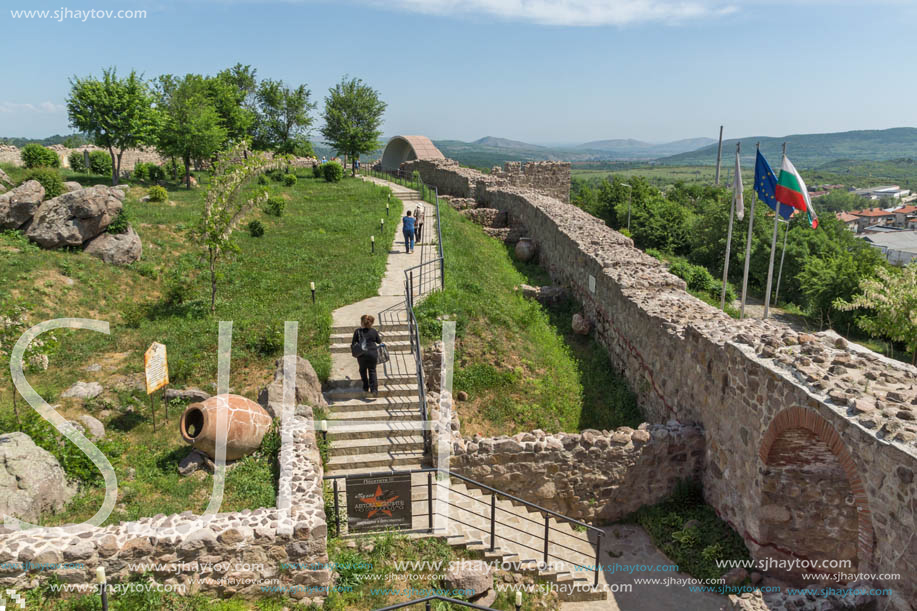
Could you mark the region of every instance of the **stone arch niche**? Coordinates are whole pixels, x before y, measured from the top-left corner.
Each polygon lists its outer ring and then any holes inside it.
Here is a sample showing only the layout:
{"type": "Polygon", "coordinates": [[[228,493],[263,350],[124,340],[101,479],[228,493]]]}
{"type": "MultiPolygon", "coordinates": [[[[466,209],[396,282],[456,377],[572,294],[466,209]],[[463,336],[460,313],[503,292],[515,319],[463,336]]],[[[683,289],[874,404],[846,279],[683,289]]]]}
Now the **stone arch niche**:
{"type": "Polygon", "coordinates": [[[430,139],[424,136],[416,135],[412,136],[396,136],[390,139],[383,152],[381,162],[382,170],[389,172],[399,169],[401,164],[408,161],[418,160],[445,159],[444,155],[440,152],[430,139]]]}
{"type": "MultiPolygon", "coordinates": [[[[792,407],[777,414],[766,432],[759,449],[759,455],[763,464],[759,521],[758,559],[827,561],[850,560],[850,566],[814,570],[818,572],[855,573],[870,566],[873,550],[873,532],[865,490],[849,451],[830,423],[814,411],[799,407],[792,407]]],[[[802,572],[812,572],[809,567],[789,570],[777,567],[769,569],[768,573],[798,585],[806,585],[802,572]]]]}

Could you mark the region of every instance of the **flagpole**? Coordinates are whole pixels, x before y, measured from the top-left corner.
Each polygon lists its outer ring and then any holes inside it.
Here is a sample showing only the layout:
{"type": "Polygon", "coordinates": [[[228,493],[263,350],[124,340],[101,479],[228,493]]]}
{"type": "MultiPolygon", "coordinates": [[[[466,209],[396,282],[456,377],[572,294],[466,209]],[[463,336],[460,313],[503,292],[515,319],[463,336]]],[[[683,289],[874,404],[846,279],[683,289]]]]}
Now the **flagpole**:
{"type": "MultiPolygon", "coordinates": [[[[736,203],[736,182],[737,178],[733,179],[733,192],[732,203],[730,211],[725,257],[723,275],[721,294],[721,309],[725,311],[725,302],[731,244],[736,203]]],[[[736,143],[736,154],[738,158],[740,150],[740,142],[736,143]]]]}
{"type": "Polygon", "coordinates": [[[785,226],[783,248],[781,254],[780,264],[778,274],[777,282],[776,284],[774,300],[775,306],[778,304],[779,290],[781,282],[782,274],[782,270],[785,254],[787,242],[787,238],[789,226],[789,218],[784,224],[785,226]]]}
{"type": "MultiPolygon", "coordinates": [[[[751,202],[749,224],[747,236],[743,277],[743,282],[741,300],[741,312],[740,317],[744,319],[746,301],[748,280],[752,242],[754,217],[754,211],[756,196],[755,184],[753,179],[752,199],[751,202]]],[[[756,153],[759,148],[759,143],[756,143],[756,153]]]]}
{"type": "MultiPolygon", "coordinates": [[[[775,220],[770,255],[768,272],[765,299],[764,313],[763,318],[767,319],[769,315],[770,300],[773,276],[773,272],[776,244],[780,217],[781,203],[778,199],[775,203],[775,220]]],[[[786,146],[786,142],[783,145],[783,158],[785,158],[786,146]]],[[[781,161],[781,169],[783,164],[781,161]]]]}
{"type": "Polygon", "coordinates": [[[720,171],[721,161],[722,143],[723,133],[723,125],[721,125],[719,132],[719,142],[717,152],[717,160],[715,174],[715,185],[718,186],[719,184],[720,171]]]}

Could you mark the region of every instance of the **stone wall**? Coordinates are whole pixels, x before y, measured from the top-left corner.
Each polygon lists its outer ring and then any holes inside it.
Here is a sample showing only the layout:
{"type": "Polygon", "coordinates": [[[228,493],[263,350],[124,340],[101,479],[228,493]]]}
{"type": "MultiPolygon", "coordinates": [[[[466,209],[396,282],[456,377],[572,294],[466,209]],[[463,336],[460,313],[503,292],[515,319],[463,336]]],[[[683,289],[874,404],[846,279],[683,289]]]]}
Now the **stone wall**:
{"type": "Polygon", "coordinates": [[[280,490],[289,485],[290,497],[279,496],[276,507],[213,515],[209,519],[186,512],[179,515],[161,515],[105,527],[50,527],[16,531],[0,528],[0,563],[20,567],[22,563],[71,563],[83,566],[49,571],[28,571],[0,568],[0,586],[22,589],[36,586],[39,575],[56,575],[62,583],[89,583],[94,579],[96,566],[104,566],[111,582],[123,582],[140,571],[128,569],[128,563],[161,563],[163,570],[151,572],[158,583],[186,586],[186,592],[207,592],[218,596],[252,598],[263,596],[262,586],[287,586],[293,598],[323,599],[325,595],[320,589],[330,585],[331,575],[327,567],[326,526],[322,488],[322,466],[315,438],[311,409],[306,406],[297,406],[300,414],[282,425],[293,441],[282,448],[280,458],[280,490]],[[292,563],[299,568],[281,570],[281,563],[292,563]],[[183,564],[180,572],[169,565],[183,564]]]}
{"type": "Polygon", "coordinates": [[[495,438],[474,437],[454,440],[451,462],[452,470],[575,519],[606,523],[618,520],[645,505],[656,503],[670,494],[679,480],[698,479],[703,459],[703,434],[699,427],[673,422],[667,425],[644,423],[636,430],[623,426],[613,431],[586,430],[579,434],[560,433],[549,435],[540,430],[495,438]]]}
{"type": "Polygon", "coordinates": [[[498,166],[493,168],[490,175],[502,181],[506,185],[539,192],[559,200],[565,203],[569,203],[571,181],[570,162],[538,161],[540,162],[506,162],[501,170],[498,166]]]}
{"type": "MultiPolygon", "coordinates": [[[[123,155],[121,165],[122,174],[128,176],[138,162],[161,164],[167,160],[152,149],[127,149],[123,155]]],[[[109,153],[107,149],[94,146],[85,146],[71,149],[58,144],[47,147],[57,153],[60,158],[62,168],[70,168],[69,155],[76,150],[81,153],[85,150],[91,152],[99,150],[109,153]]],[[[22,165],[20,149],[11,145],[0,145],[0,163],[6,163],[18,166],[22,165]]]]}
{"type": "MultiPolygon", "coordinates": [[[[757,558],[788,554],[800,559],[824,553],[843,558],[850,541],[830,544],[830,533],[844,532],[846,524],[826,524],[824,517],[811,510],[797,526],[826,542],[816,551],[803,542],[790,549],[768,537],[770,525],[762,509],[770,477],[771,447],[784,430],[808,430],[829,448],[847,479],[857,517],[857,571],[917,575],[917,491],[912,481],[917,467],[917,369],[847,343],[831,331],[814,335],[799,333],[779,322],[748,319],[737,321],[686,293],[683,281],[668,273],[662,263],[633,247],[632,241],[575,207],[552,198],[497,184],[493,178],[447,161],[406,163],[442,193],[475,198],[479,203],[508,213],[513,224],[522,224],[539,246],[539,262],[581,302],[598,340],[629,379],[650,422],[695,422],[703,426],[705,441],[703,480],[706,499],[743,537],[757,558]]],[[[912,609],[910,601],[917,600],[917,581],[904,579],[880,584],[893,590],[892,609],[912,609]]]]}

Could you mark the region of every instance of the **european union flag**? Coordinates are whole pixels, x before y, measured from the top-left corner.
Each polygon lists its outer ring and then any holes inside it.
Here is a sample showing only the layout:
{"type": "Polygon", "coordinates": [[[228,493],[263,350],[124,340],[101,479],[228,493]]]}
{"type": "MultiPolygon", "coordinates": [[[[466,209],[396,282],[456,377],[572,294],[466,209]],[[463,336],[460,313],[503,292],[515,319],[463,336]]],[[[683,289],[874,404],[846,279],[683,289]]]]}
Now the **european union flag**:
{"type": "MultiPolygon", "coordinates": [[[[775,191],[777,183],[777,178],[763,155],[762,155],[758,149],[756,157],[754,188],[759,199],[764,202],[774,211],[777,206],[775,191]]],[[[783,219],[789,219],[795,210],[791,205],[780,204],[780,214],[783,219]]]]}

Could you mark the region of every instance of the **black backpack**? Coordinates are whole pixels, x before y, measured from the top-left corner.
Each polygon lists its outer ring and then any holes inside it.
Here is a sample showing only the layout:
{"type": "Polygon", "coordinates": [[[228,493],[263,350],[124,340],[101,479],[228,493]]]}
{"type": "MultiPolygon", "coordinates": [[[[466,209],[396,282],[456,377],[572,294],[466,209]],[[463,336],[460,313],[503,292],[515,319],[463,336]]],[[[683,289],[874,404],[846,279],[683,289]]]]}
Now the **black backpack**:
{"type": "Polygon", "coordinates": [[[353,357],[358,357],[362,356],[368,352],[368,346],[365,335],[362,329],[358,329],[360,341],[354,341],[351,345],[351,352],[353,357]]]}

